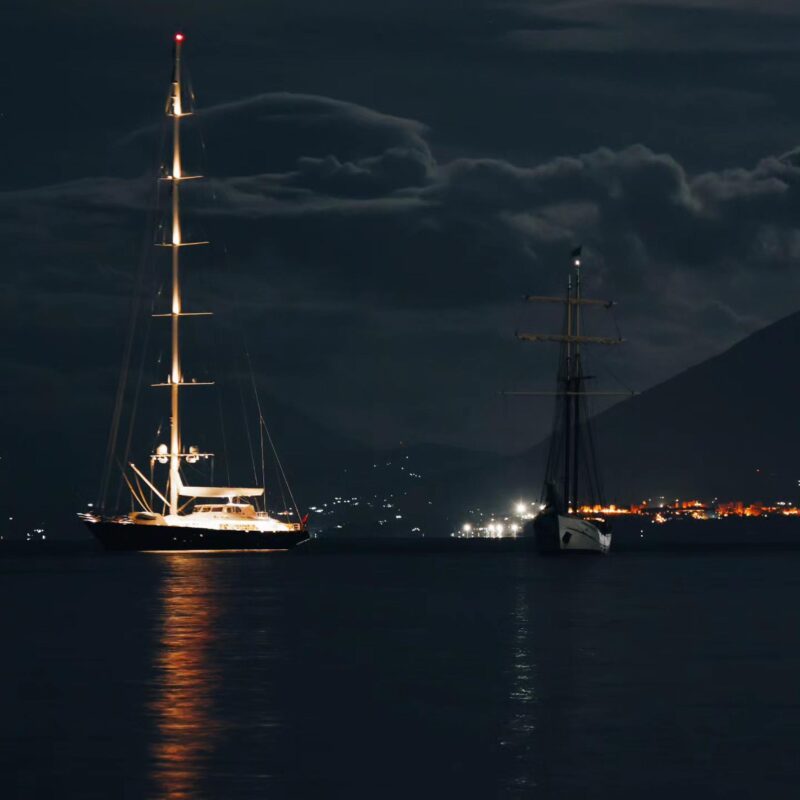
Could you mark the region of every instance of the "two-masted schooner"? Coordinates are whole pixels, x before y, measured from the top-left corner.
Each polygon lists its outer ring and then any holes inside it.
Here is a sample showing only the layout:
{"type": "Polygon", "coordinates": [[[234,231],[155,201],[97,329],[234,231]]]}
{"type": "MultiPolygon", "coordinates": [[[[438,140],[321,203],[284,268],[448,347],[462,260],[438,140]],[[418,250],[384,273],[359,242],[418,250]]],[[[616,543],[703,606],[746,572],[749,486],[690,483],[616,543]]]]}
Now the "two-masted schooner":
{"type": "Polygon", "coordinates": [[[596,446],[586,399],[591,396],[607,396],[630,393],[594,391],[587,389],[586,384],[590,377],[584,374],[581,345],[619,345],[624,339],[585,335],[582,326],[582,309],[588,306],[611,308],[614,302],[585,298],[582,293],[582,250],[579,246],[571,253],[565,297],[527,296],[529,302],[564,304],[564,325],[562,334],[516,333],[519,340],[531,342],[554,342],[561,345],[555,392],[516,392],[512,394],[547,395],[556,397],[553,431],[551,435],[542,496],[542,511],[524,527],[523,535],[534,537],[536,550],[543,553],[580,552],[607,553],[611,545],[612,534],[608,520],[584,509],[604,506],[601,478],[597,462],[596,446]]]}
{"type": "Polygon", "coordinates": [[[208,313],[184,310],[181,281],[181,253],[183,248],[206,243],[186,241],[182,233],[180,200],[182,182],[200,177],[184,173],[181,157],[181,121],[193,112],[184,108],[184,91],[181,78],[181,58],[185,35],[178,33],[174,36],[173,73],[165,111],[171,128],[171,161],[159,179],[168,181],[170,192],[170,224],[166,241],[157,243],[171,251],[171,305],[168,313],[152,315],[164,319],[170,327],[170,371],[165,383],[152,384],[169,395],[169,443],[159,444],[150,456],[149,476],[132,462],[123,467],[123,476],[134,510],[120,514],[107,514],[104,508],[79,515],[99,541],[109,549],[130,550],[274,550],[288,549],[308,539],[306,520],[294,509],[295,520],[270,516],[264,502],[266,487],[186,485],[182,476],[185,467],[213,457],[196,446],[185,447],[181,426],[181,396],[188,386],[194,391],[211,383],[186,380],[181,357],[181,321],[188,316],[204,316],[208,313]],[[159,489],[158,471],[167,472],[159,489]]]}

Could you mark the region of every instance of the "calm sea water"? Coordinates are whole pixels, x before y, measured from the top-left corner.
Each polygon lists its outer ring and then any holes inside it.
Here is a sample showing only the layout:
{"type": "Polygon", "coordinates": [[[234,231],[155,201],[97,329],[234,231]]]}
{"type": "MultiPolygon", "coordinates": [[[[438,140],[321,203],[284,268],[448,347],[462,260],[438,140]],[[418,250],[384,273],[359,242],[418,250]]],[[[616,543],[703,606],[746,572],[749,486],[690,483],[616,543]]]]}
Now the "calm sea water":
{"type": "Polygon", "coordinates": [[[0,797],[8,798],[552,798],[796,797],[800,780],[800,554],[615,554],[608,558],[548,560],[516,555],[108,555],[89,553],[70,556],[5,557],[0,562],[0,797]]]}

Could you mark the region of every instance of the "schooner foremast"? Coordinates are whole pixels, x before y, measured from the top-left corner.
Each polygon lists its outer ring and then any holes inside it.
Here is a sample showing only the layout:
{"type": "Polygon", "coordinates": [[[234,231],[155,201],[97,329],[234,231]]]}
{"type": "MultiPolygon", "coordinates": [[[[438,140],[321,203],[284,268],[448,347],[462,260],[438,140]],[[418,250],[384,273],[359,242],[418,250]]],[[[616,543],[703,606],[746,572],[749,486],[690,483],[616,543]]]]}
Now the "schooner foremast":
{"type": "Polygon", "coordinates": [[[181,453],[180,404],[180,391],[184,386],[211,385],[211,383],[184,382],[181,362],[180,339],[180,318],[186,316],[209,316],[210,312],[183,312],[180,276],[180,251],[182,247],[203,244],[208,242],[184,242],[182,238],[180,210],[180,185],[183,181],[202,177],[198,175],[184,175],[181,160],[181,119],[192,114],[182,109],[181,54],[184,37],[183,33],[176,33],[174,39],[174,63],[170,94],[166,109],[167,116],[172,118],[172,159],[171,173],[163,176],[171,185],[171,241],[160,244],[171,249],[171,272],[172,276],[171,313],[153,316],[169,317],[171,326],[171,371],[167,384],[154,384],[169,387],[171,404],[170,423],[168,502],[169,515],[179,514],[180,467],[181,459],[186,459],[188,463],[195,463],[200,456],[207,458],[210,454],[199,454],[194,447],[189,453],[181,453]]]}
{"type": "Polygon", "coordinates": [[[564,332],[560,334],[516,333],[518,340],[532,342],[556,342],[562,345],[558,377],[558,389],[554,392],[509,392],[513,395],[554,396],[562,399],[556,406],[555,422],[547,463],[545,485],[561,485],[563,512],[577,512],[580,505],[580,477],[582,463],[586,471],[588,482],[593,483],[597,494],[601,494],[595,458],[594,445],[584,398],[591,396],[629,396],[630,393],[585,390],[585,381],[590,378],[583,373],[581,345],[587,344],[612,346],[622,344],[624,339],[584,335],[582,328],[582,308],[586,306],[613,307],[613,301],[584,298],[582,292],[582,250],[579,246],[572,253],[565,297],[526,296],[527,302],[564,304],[565,308],[564,332]]]}

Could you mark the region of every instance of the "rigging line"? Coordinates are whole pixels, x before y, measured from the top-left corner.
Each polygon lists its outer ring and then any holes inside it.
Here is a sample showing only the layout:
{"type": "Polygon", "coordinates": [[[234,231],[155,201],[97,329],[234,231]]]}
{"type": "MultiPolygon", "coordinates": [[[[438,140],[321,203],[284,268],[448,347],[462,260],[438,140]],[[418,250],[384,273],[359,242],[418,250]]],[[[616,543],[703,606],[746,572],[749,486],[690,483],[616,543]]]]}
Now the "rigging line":
{"type": "Polygon", "coordinates": [[[614,323],[617,336],[618,339],[621,339],[622,337],[617,317],[614,305],[610,308],[611,314],[613,323],[614,323]]]}
{"type": "Polygon", "coordinates": [[[582,503],[580,497],[576,496],[575,501],[576,509],[583,505],[591,505],[595,495],[595,471],[591,453],[591,449],[588,443],[589,433],[586,416],[586,409],[584,403],[579,403],[576,422],[576,426],[580,428],[581,432],[579,452],[576,454],[580,465],[581,485],[586,500],[582,503]]]}
{"type": "MultiPolygon", "coordinates": [[[[157,173],[155,179],[151,181],[150,200],[140,247],[140,265],[141,279],[137,285],[137,289],[141,290],[148,272],[152,273],[154,269],[154,255],[150,240],[160,211],[160,195],[161,189],[157,173]]],[[[166,136],[166,124],[162,121],[157,142],[154,161],[160,165],[166,136]]],[[[150,325],[153,320],[148,316],[145,325],[145,342],[143,346],[142,354],[146,353],[146,344],[149,338],[150,325]]],[[[130,437],[129,435],[125,455],[126,460],[130,449],[130,437]]],[[[141,294],[137,306],[137,313],[142,301],[141,294]]],[[[125,369],[130,369],[131,354],[125,369]]],[[[138,402],[138,385],[137,387],[135,403],[138,402]]],[[[141,383],[141,369],[138,379],[141,383]]],[[[132,413],[135,415],[135,404],[132,413]]],[[[116,441],[114,446],[116,450],[116,441]]]]}
{"type": "MultiPolygon", "coordinates": [[[[593,478],[596,485],[597,499],[601,506],[605,504],[605,494],[602,480],[602,476],[598,467],[598,451],[594,426],[590,422],[590,418],[587,416],[585,427],[587,434],[591,463],[593,467],[590,471],[593,473],[593,478]]],[[[587,405],[587,411],[589,410],[587,405]]]]}
{"type": "MultiPolygon", "coordinates": [[[[241,377],[237,375],[236,380],[238,387],[247,441],[254,481],[258,482],[256,463],[251,433],[241,377]]],[[[217,396],[221,431],[225,456],[225,466],[227,479],[230,485],[230,462],[227,449],[227,439],[224,422],[224,416],[220,386],[217,396]]],[[[199,119],[195,117],[195,130],[200,143],[201,159],[201,169],[204,173],[208,173],[208,156],[203,127],[199,119]]],[[[265,456],[263,436],[259,430],[260,440],[262,471],[262,485],[265,489],[265,456]]],[[[228,251],[225,241],[221,241],[220,245],[223,252],[223,267],[226,272],[230,273],[228,251]]],[[[204,190],[210,194],[212,201],[216,201],[216,193],[210,180],[203,184],[204,190]]],[[[194,105],[195,97],[190,78],[187,85],[194,105]]],[[[263,510],[266,511],[266,490],[263,499],[263,510]]],[[[242,321],[237,318],[238,324],[242,321]]],[[[218,345],[215,349],[219,352],[218,345]]]]}
{"type": "MultiPolygon", "coordinates": [[[[271,446],[275,461],[275,473],[276,483],[280,493],[282,511],[289,512],[289,506],[286,499],[286,493],[284,490],[284,484],[286,484],[287,491],[289,489],[285,474],[282,476],[282,468],[277,453],[277,447],[271,446]]],[[[269,433],[265,420],[262,419],[262,426],[265,431],[269,433]]],[[[291,492],[289,492],[291,499],[291,492]]]]}
{"type": "MultiPolygon", "coordinates": [[[[232,485],[230,467],[230,460],[227,439],[227,430],[225,424],[223,389],[224,380],[218,380],[212,388],[216,400],[219,419],[219,424],[222,443],[222,459],[224,464],[226,477],[228,486],[232,485]]],[[[212,335],[210,338],[213,359],[215,364],[220,365],[226,363],[221,357],[221,350],[220,337],[212,335]]],[[[223,326],[220,324],[219,328],[214,329],[218,331],[223,326]]],[[[215,320],[220,317],[214,317],[215,320]]]]}
{"type": "MultiPolygon", "coordinates": [[[[154,213],[153,209],[157,206],[158,186],[156,182],[151,189],[151,211],[141,247],[139,262],[136,273],[133,291],[129,306],[129,323],[121,362],[114,407],[107,443],[104,467],[101,482],[98,504],[101,510],[105,510],[112,467],[117,445],[127,389],[131,363],[138,325],[139,313],[142,302],[145,277],[152,255],[146,245],[147,233],[150,229],[154,213]]],[[[162,128],[159,146],[159,152],[163,144],[164,132],[162,128]]]]}
{"type": "Polygon", "coordinates": [[[293,502],[291,495],[291,490],[281,464],[276,448],[271,439],[270,431],[262,414],[260,417],[260,426],[269,438],[270,448],[274,458],[275,482],[280,493],[281,507],[284,512],[289,512],[289,505],[287,502],[285,489],[288,490],[290,498],[293,502]]]}
{"type": "MultiPolygon", "coordinates": [[[[150,454],[155,453],[158,445],[158,442],[161,437],[161,433],[163,428],[164,420],[163,415],[159,421],[158,425],[157,425],[155,434],[151,442],[150,454]]],[[[150,479],[152,484],[155,484],[155,477],[154,479],[156,461],[152,458],[150,458],[150,479]]],[[[151,506],[152,504],[152,488],[151,490],[151,506]]]]}
{"type": "MultiPolygon", "coordinates": [[[[148,314],[145,324],[144,337],[136,382],[136,386],[131,406],[131,411],[129,424],[123,454],[123,462],[128,463],[130,458],[130,454],[141,392],[148,346],[152,324],[152,316],[148,314]]],[[[150,310],[152,314],[155,307],[155,298],[151,301],[150,310]]]]}
{"type": "MultiPolygon", "coordinates": [[[[254,372],[247,342],[245,338],[245,353],[255,400],[260,423],[259,428],[260,452],[261,459],[262,485],[266,493],[266,477],[265,460],[264,437],[264,420],[260,402],[260,399],[256,384],[254,372]]],[[[266,498],[265,500],[265,512],[266,510],[266,498]]]]}
{"type": "MultiPolygon", "coordinates": [[[[144,366],[146,358],[147,344],[149,340],[150,328],[150,319],[145,323],[145,334],[139,366],[137,372],[136,385],[131,405],[131,410],[126,439],[123,451],[123,462],[127,464],[130,458],[130,454],[138,409],[140,395],[143,382],[144,366]]],[[[119,501],[119,495],[122,489],[122,485],[120,483],[117,498],[117,504],[119,501]]]]}
{"type": "Polygon", "coordinates": [[[118,459],[114,459],[117,461],[117,465],[120,471],[120,475],[123,481],[126,483],[130,490],[129,494],[131,501],[131,511],[135,511],[134,498],[141,503],[141,500],[136,496],[133,488],[130,481],[125,473],[125,470],[122,463],[118,459]]]}
{"type": "Polygon", "coordinates": [[[276,464],[280,472],[282,479],[290,498],[293,508],[299,520],[301,517],[300,512],[289,482],[276,449],[268,428],[262,417],[262,423],[275,459],[276,464]]]}
{"type": "MultiPolygon", "coordinates": [[[[227,481],[231,484],[230,467],[230,460],[228,455],[227,438],[225,425],[222,392],[222,382],[218,383],[217,400],[227,481]]],[[[254,481],[258,481],[251,434],[241,378],[237,374],[236,381],[238,386],[244,421],[245,430],[253,473],[254,481]]],[[[210,174],[208,167],[208,154],[205,134],[200,116],[193,116],[194,129],[200,144],[200,166],[202,174],[210,174]]],[[[186,74],[186,84],[191,100],[191,108],[195,109],[196,97],[190,74],[186,74]]],[[[229,256],[226,243],[222,239],[219,243],[223,253],[223,269],[229,274],[229,256]]],[[[212,180],[202,182],[202,190],[211,196],[212,201],[216,202],[216,194],[212,180]]],[[[265,470],[263,440],[261,446],[262,468],[262,486],[265,486],[264,474],[265,470]]],[[[212,337],[216,353],[219,354],[219,344],[216,337],[212,337]]],[[[266,511],[266,496],[263,501],[266,511]]],[[[234,315],[240,325],[241,321],[234,315]]]]}
{"type": "MultiPolygon", "coordinates": [[[[284,491],[284,483],[294,506],[294,500],[284,472],[275,446],[271,438],[270,432],[264,417],[260,401],[260,396],[257,385],[247,342],[246,335],[242,329],[245,350],[250,370],[251,381],[258,412],[260,433],[263,448],[263,436],[266,432],[274,459],[275,467],[275,477],[281,500],[281,507],[284,512],[289,512],[289,507],[286,498],[286,491],[284,491]]],[[[264,476],[266,498],[266,481],[264,455],[262,450],[262,469],[264,476]]]]}
{"type": "MultiPolygon", "coordinates": [[[[155,434],[151,442],[150,453],[153,454],[156,452],[158,440],[160,439],[164,421],[164,417],[161,417],[157,426],[155,434]]],[[[150,465],[150,480],[152,484],[155,484],[155,469],[156,461],[152,457],[149,459],[150,465]]],[[[150,491],[151,504],[152,506],[152,487],[150,491]]]]}
{"type": "MultiPolygon", "coordinates": [[[[263,413],[251,359],[246,335],[241,317],[236,315],[237,324],[243,342],[259,418],[259,430],[261,454],[262,478],[262,485],[265,490],[263,501],[266,513],[266,460],[263,435],[266,434],[279,474],[278,485],[284,507],[287,511],[284,489],[285,486],[298,519],[300,518],[299,510],[263,413]]],[[[207,172],[208,160],[207,149],[203,127],[199,119],[195,118],[198,137],[200,141],[203,171],[207,172]]],[[[240,396],[245,418],[245,423],[254,477],[257,481],[255,462],[249,426],[247,418],[241,381],[237,381],[239,385],[240,396]]],[[[223,263],[225,270],[230,272],[228,245],[222,240],[221,245],[223,253],[223,263]]],[[[217,194],[212,181],[208,181],[206,185],[213,201],[217,202],[217,194]]],[[[190,79],[188,85],[194,101],[194,91],[190,79]]]]}
{"type": "MultiPolygon", "coordinates": [[[[547,499],[547,487],[549,483],[560,486],[562,477],[560,473],[566,466],[562,459],[562,442],[564,435],[564,426],[570,423],[565,414],[564,404],[555,399],[553,405],[551,434],[545,471],[545,477],[541,492],[540,501],[545,503],[547,499]]],[[[556,387],[559,392],[566,383],[567,343],[562,343],[559,348],[558,365],[558,371],[556,381],[556,387]]],[[[569,305],[565,304],[562,320],[562,330],[567,330],[569,305]]],[[[567,498],[563,497],[563,503],[567,503],[567,498]]]]}
{"type": "MultiPolygon", "coordinates": [[[[202,119],[202,115],[196,113],[191,117],[193,130],[195,131],[200,147],[200,169],[202,174],[211,176],[211,171],[209,167],[209,163],[208,152],[202,119]]],[[[210,176],[209,179],[202,182],[202,186],[201,191],[211,198],[214,204],[217,202],[217,196],[213,185],[213,181],[210,176]]],[[[187,83],[191,101],[191,108],[193,112],[196,105],[196,97],[190,75],[187,83]]],[[[225,251],[225,265],[227,268],[227,252],[223,241],[222,246],[225,251]]]]}
{"type": "Polygon", "coordinates": [[[222,400],[221,393],[221,384],[215,394],[216,394],[218,408],[220,420],[220,425],[223,448],[223,457],[226,473],[227,485],[231,485],[230,469],[227,444],[227,439],[225,426],[222,400]]]}
{"type": "Polygon", "coordinates": [[[258,388],[256,382],[245,331],[242,327],[241,331],[244,341],[244,347],[250,370],[251,379],[261,426],[266,434],[281,478],[278,482],[281,493],[285,511],[289,510],[286,505],[283,489],[284,483],[289,496],[294,510],[300,520],[300,512],[287,477],[283,468],[282,463],[279,457],[270,432],[263,415],[258,388]]]}
{"type": "Polygon", "coordinates": [[[124,346],[116,392],[111,424],[108,436],[103,470],[97,503],[101,511],[105,511],[106,501],[112,465],[118,437],[129,371],[129,366],[134,342],[140,295],[140,277],[143,271],[140,267],[137,271],[137,278],[133,296],[130,302],[129,310],[130,322],[124,346]]]}
{"type": "MultiPolygon", "coordinates": [[[[149,314],[144,326],[144,335],[142,345],[133,397],[131,403],[127,434],[124,445],[123,452],[123,462],[128,463],[140,396],[146,356],[150,333],[151,321],[149,314]]],[[[123,483],[119,482],[116,502],[118,505],[123,483]]]]}
{"type": "Polygon", "coordinates": [[[545,470],[545,477],[540,498],[540,502],[545,502],[546,498],[548,483],[556,483],[561,469],[561,448],[560,444],[563,437],[562,424],[563,426],[563,404],[557,401],[554,403],[553,420],[548,448],[548,452],[545,470]]]}
{"type": "Polygon", "coordinates": [[[130,300],[129,309],[129,323],[119,373],[111,424],[109,431],[98,500],[98,505],[101,510],[105,510],[110,472],[117,441],[122,414],[129,370],[129,366],[132,353],[138,315],[139,304],[141,300],[141,285],[144,267],[141,259],[137,270],[133,294],[130,300]]]}
{"type": "MultiPolygon", "coordinates": [[[[122,415],[129,371],[135,337],[136,324],[141,297],[141,287],[145,271],[147,249],[142,247],[134,281],[134,290],[131,296],[129,306],[129,323],[119,369],[119,373],[111,422],[107,439],[106,450],[97,503],[102,512],[105,508],[122,415]]],[[[160,137],[163,141],[163,129],[160,137]]],[[[155,191],[151,186],[151,192],[155,191]]]]}
{"type": "MultiPolygon", "coordinates": [[[[251,357],[249,351],[249,347],[245,331],[242,327],[241,331],[244,350],[247,361],[253,393],[259,419],[259,432],[261,447],[262,471],[262,476],[263,486],[265,490],[264,509],[266,512],[266,477],[264,443],[264,432],[269,438],[269,432],[264,418],[251,357]]],[[[283,486],[280,475],[276,469],[277,484],[281,495],[281,500],[284,512],[288,510],[283,486]]],[[[271,447],[278,468],[281,466],[274,446],[270,440],[271,447]]]]}
{"type": "MultiPolygon", "coordinates": [[[[157,179],[152,182],[151,201],[141,245],[142,256],[140,260],[142,280],[139,286],[140,290],[148,270],[154,271],[155,260],[151,240],[156,218],[160,212],[160,183],[157,179]]],[[[140,360],[135,391],[131,406],[131,411],[123,459],[124,463],[128,463],[141,389],[144,366],[150,334],[152,320],[152,316],[148,315],[146,320],[140,360]]],[[[166,125],[162,123],[160,131],[156,160],[160,165],[166,132],[166,125]]],[[[118,484],[116,503],[118,507],[122,490],[122,480],[118,484]]],[[[151,296],[150,311],[153,312],[156,298],[151,296]]],[[[131,351],[129,360],[125,367],[126,371],[130,370],[131,351]]],[[[137,316],[141,301],[141,296],[137,305],[137,316]]],[[[113,447],[116,452],[116,439],[113,447]]],[[[135,325],[135,319],[131,323],[135,325]]]]}
{"type": "MultiPolygon", "coordinates": [[[[240,315],[236,315],[236,324],[242,343],[242,348],[246,356],[255,400],[259,417],[259,424],[266,434],[275,460],[277,482],[284,510],[288,510],[284,489],[284,483],[299,519],[299,512],[292,492],[281,463],[269,429],[264,418],[249,351],[249,344],[243,322],[240,315]]],[[[229,255],[226,243],[222,242],[225,269],[229,269],[229,255]]],[[[251,450],[251,461],[255,462],[252,453],[252,442],[246,415],[245,422],[248,433],[248,444],[251,450]]],[[[265,484],[265,460],[262,460],[262,474],[265,484]]],[[[266,512],[266,485],[264,497],[264,509],[266,512]]],[[[255,473],[255,466],[253,466],[255,480],[257,480],[255,473]]],[[[242,392],[242,386],[239,382],[240,392],[242,392]]]]}
{"type": "MultiPolygon", "coordinates": [[[[593,445],[593,430],[591,424],[591,412],[590,403],[587,398],[580,398],[578,422],[582,428],[581,456],[583,460],[587,491],[587,496],[590,505],[596,497],[599,478],[599,472],[596,457],[596,449],[593,445]]],[[[580,504],[576,497],[576,506],[580,504]]]]}
{"type": "Polygon", "coordinates": [[[257,483],[258,481],[254,450],[253,449],[252,439],[244,395],[241,378],[239,377],[236,381],[238,385],[246,436],[249,450],[254,481],[257,483]]]}
{"type": "MultiPolygon", "coordinates": [[[[261,461],[262,483],[262,487],[266,496],[266,480],[265,455],[263,425],[259,424],[259,438],[261,461]]],[[[265,506],[264,510],[266,511],[266,498],[265,501],[265,506]]],[[[259,411],[259,417],[261,420],[261,415],[259,411]]]]}
{"type": "MultiPolygon", "coordinates": [[[[605,353],[596,352],[593,357],[598,361],[602,362],[602,366],[616,382],[632,395],[636,395],[636,390],[625,381],[620,378],[617,374],[610,366],[605,353]]],[[[617,337],[618,339],[622,338],[620,329],[615,316],[614,315],[614,320],[617,337]]]]}
{"type": "Polygon", "coordinates": [[[621,379],[616,373],[608,364],[608,362],[604,362],[603,365],[604,368],[618,384],[628,391],[632,395],[637,394],[636,390],[632,387],[626,382],[621,379]]]}

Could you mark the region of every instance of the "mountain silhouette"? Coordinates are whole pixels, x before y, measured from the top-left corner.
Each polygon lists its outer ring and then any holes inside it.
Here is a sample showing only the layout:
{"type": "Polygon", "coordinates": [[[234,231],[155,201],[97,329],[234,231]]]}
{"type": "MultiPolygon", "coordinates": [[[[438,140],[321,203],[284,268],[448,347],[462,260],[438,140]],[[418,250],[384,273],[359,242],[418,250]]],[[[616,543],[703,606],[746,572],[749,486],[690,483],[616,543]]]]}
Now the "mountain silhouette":
{"type": "MultiPolygon", "coordinates": [[[[655,497],[762,500],[796,499],[800,477],[800,462],[798,458],[800,377],[795,360],[800,350],[800,313],[794,313],[744,338],[729,349],[595,416],[593,424],[598,443],[599,461],[607,500],[626,503],[655,497]]],[[[447,476],[453,490],[453,504],[469,502],[502,508],[518,497],[538,500],[549,438],[527,450],[481,469],[471,469],[447,476]]]]}
{"type": "MultiPolygon", "coordinates": [[[[597,415],[593,420],[607,501],[625,503],[660,497],[742,499],[748,501],[797,500],[800,467],[796,447],[799,431],[800,374],[795,361],[800,341],[800,313],[795,313],[750,335],[725,351],[597,415]]],[[[440,445],[420,444],[384,449],[371,448],[340,434],[283,404],[265,397],[264,410],[301,510],[339,497],[397,498],[405,512],[397,531],[411,531],[416,517],[425,518],[425,530],[446,535],[470,509],[481,508],[501,514],[519,500],[538,501],[549,439],[508,457],[440,445]]],[[[84,535],[75,515],[97,492],[108,421],[93,410],[82,412],[64,396],[54,406],[56,411],[38,419],[35,440],[29,427],[12,417],[5,417],[0,457],[1,503],[14,521],[4,520],[3,530],[16,537],[35,526],[45,527],[57,537],[84,535]]],[[[358,507],[363,531],[371,528],[362,505],[358,507]]]]}

